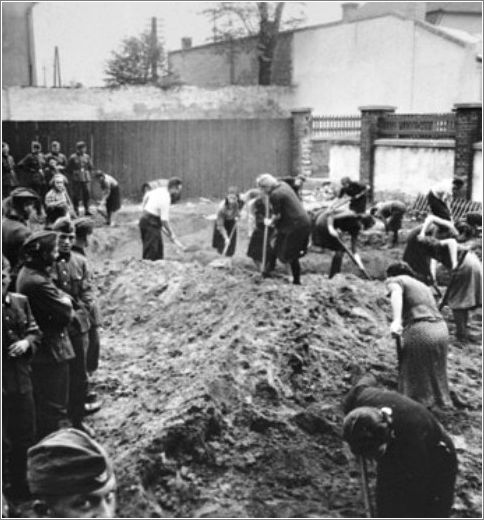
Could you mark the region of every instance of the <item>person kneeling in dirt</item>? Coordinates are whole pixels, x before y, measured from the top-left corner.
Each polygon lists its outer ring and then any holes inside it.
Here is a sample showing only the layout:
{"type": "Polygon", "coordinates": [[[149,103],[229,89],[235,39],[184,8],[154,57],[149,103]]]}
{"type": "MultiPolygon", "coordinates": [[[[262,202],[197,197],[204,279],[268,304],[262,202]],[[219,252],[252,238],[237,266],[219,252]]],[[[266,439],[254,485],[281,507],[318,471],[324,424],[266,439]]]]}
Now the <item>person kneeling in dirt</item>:
{"type": "Polygon", "coordinates": [[[146,192],[142,204],[143,212],[139,222],[139,225],[143,247],[142,258],[149,260],[159,260],[164,258],[164,248],[162,234],[163,229],[170,240],[178,247],[182,250],[185,250],[184,246],[176,237],[171,228],[169,217],[170,205],[178,201],[181,197],[182,185],[182,181],[177,178],[171,178],[168,182],[167,187],[159,187],[146,192]]]}
{"type": "Polygon", "coordinates": [[[212,245],[219,253],[229,257],[233,256],[235,252],[237,240],[237,222],[240,217],[240,211],[244,204],[236,187],[230,187],[224,200],[220,205],[218,209],[213,234],[212,245]]]}
{"type": "Polygon", "coordinates": [[[373,377],[364,377],[350,392],[344,401],[344,411],[343,436],[356,456],[376,460],[377,465],[376,484],[376,516],[382,518],[449,518],[454,498],[454,491],[458,464],[455,448],[450,437],[441,425],[425,407],[409,398],[393,391],[384,390],[377,387],[373,377]]]}
{"type": "Polygon", "coordinates": [[[28,451],[28,481],[31,492],[37,499],[34,504],[34,510],[38,518],[116,518],[116,480],[111,462],[103,448],[82,431],[70,428],[60,430],[46,437],[28,451]]]}
{"type": "Polygon", "coordinates": [[[350,233],[351,241],[351,251],[360,268],[364,269],[361,259],[357,252],[357,242],[358,236],[361,230],[370,228],[374,223],[374,219],[368,215],[360,215],[348,210],[337,211],[324,211],[315,216],[312,234],[312,245],[331,250],[335,252],[331,265],[329,278],[331,278],[341,271],[343,258],[346,250],[339,231],[350,233]]]}
{"type": "MultiPolygon", "coordinates": [[[[275,226],[274,254],[282,263],[290,265],[295,285],[300,285],[300,266],[299,259],[306,254],[311,226],[309,216],[294,191],[285,183],[266,173],[261,175],[257,179],[257,184],[268,197],[273,210],[274,216],[264,220],[264,225],[270,227],[275,226]]],[[[271,259],[265,267],[264,275],[269,276],[268,266],[273,265],[274,259],[271,259]]]]}
{"type": "Polygon", "coordinates": [[[399,392],[419,402],[428,408],[452,406],[447,377],[447,360],[449,340],[448,328],[436,304],[431,290],[428,286],[416,279],[416,273],[404,262],[397,262],[390,265],[387,270],[387,284],[390,294],[393,315],[393,319],[390,329],[391,333],[399,339],[402,335],[403,343],[398,343],[399,368],[398,385],[399,392]]]}
{"type": "Polygon", "coordinates": [[[121,195],[118,181],[113,177],[100,170],[96,170],[95,177],[98,181],[102,190],[103,195],[100,204],[101,207],[105,208],[106,216],[106,224],[111,227],[112,221],[111,223],[112,214],[121,208],[121,195]]]}
{"type": "Polygon", "coordinates": [[[385,202],[380,202],[370,209],[370,214],[375,218],[377,218],[384,223],[386,233],[393,232],[393,239],[391,245],[392,247],[396,247],[398,243],[398,233],[402,226],[403,217],[406,211],[406,205],[400,201],[389,201],[385,202]]]}

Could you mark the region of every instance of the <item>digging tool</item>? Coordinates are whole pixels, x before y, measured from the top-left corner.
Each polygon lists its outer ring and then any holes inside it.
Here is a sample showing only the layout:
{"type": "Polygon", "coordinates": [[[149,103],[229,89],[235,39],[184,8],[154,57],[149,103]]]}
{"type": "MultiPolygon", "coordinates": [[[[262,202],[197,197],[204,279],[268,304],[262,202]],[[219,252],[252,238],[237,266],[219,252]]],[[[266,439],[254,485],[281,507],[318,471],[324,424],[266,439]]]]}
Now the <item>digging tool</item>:
{"type": "Polygon", "coordinates": [[[237,220],[234,225],[228,238],[227,244],[226,244],[222,253],[222,258],[218,258],[209,263],[210,267],[225,268],[230,268],[232,265],[232,257],[226,257],[229,248],[233,237],[234,237],[237,227],[237,220]]]}
{"type": "Polygon", "coordinates": [[[365,457],[359,456],[358,459],[359,467],[360,471],[361,485],[366,517],[370,518],[374,517],[374,513],[371,502],[368,481],[368,477],[366,461],[365,457]]]}
{"type": "Polygon", "coordinates": [[[465,251],[454,270],[452,272],[451,278],[447,287],[444,295],[439,305],[439,311],[441,311],[445,305],[446,305],[450,290],[455,283],[456,276],[455,273],[461,266],[467,254],[467,251],[465,251]]]}
{"type": "MultiPolygon", "coordinates": [[[[264,227],[263,246],[262,256],[261,273],[263,274],[265,270],[267,259],[267,248],[268,240],[269,226],[264,223],[264,227]]],[[[265,197],[265,222],[269,217],[269,199],[267,195],[265,197]]]]}
{"type": "Polygon", "coordinates": [[[341,239],[338,235],[336,238],[337,238],[344,250],[348,255],[355,265],[359,268],[361,272],[365,275],[366,279],[371,280],[371,278],[361,262],[358,261],[358,260],[352,252],[341,239]]]}
{"type": "Polygon", "coordinates": [[[403,350],[401,340],[401,336],[397,334],[394,334],[394,338],[395,340],[397,357],[398,369],[400,369],[402,360],[403,352],[403,350]]]}

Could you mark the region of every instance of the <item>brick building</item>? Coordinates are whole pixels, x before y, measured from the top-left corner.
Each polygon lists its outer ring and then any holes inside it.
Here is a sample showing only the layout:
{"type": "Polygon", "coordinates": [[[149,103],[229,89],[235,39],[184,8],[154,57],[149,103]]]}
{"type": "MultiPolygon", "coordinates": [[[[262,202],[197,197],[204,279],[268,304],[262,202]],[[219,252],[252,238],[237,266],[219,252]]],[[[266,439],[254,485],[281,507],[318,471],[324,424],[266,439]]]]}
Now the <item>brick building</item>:
{"type": "MultiPolygon", "coordinates": [[[[344,4],[342,21],[282,32],[276,50],[273,79],[274,84],[292,86],[294,93],[294,106],[310,106],[319,113],[354,113],[359,105],[386,104],[398,106],[401,112],[445,112],[455,103],[481,101],[482,62],[479,58],[482,36],[461,29],[464,25],[475,33],[475,19],[482,20],[482,13],[473,7],[462,14],[449,11],[459,4],[475,4],[471,2],[438,2],[438,10],[431,7],[435,3],[417,2],[369,2],[360,7],[353,3],[344,4]],[[444,28],[442,22],[455,25],[444,28]]],[[[242,85],[254,85],[258,82],[257,37],[249,37],[240,40],[190,47],[169,53],[169,61],[172,69],[183,83],[212,88],[231,84],[242,85]]]]}

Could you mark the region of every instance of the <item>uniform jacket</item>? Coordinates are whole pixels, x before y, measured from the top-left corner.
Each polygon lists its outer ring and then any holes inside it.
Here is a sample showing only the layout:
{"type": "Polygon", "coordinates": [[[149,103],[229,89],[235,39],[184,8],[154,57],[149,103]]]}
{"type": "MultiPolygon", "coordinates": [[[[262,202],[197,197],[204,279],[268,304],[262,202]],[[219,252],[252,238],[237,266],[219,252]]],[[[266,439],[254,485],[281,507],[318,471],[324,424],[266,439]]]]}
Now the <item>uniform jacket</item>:
{"type": "Polygon", "coordinates": [[[10,154],[6,156],[2,154],[2,186],[6,186],[13,187],[18,185],[18,181],[15,172],[15,163],[13,158],[10,154]]]}
{"type": "Polygon", "coordinates": [[[62,362],[74,358],[74,352],[67,333],[67,327],[73,318],[72,304],[62,299],[66,295],[56,287],[47,271],[32,264],[22,266],[17,278],[17,292],[24,294],[28,297],[32,312],[37,323],[43,334],[41,344],[33,359],[33,363],[43,363],[62,362]]]}
{"type": "Polygon", "coordinates": [[[69,179],[75,182],[91,182],[91,173],[93,169],[93,165],[90,157],[87,153],[82,154],[74,153],[69,158],[67,165],[67,171],[69,175],[69,179]]]}
{"type": "Polygon", "coordinates": [[[86,258],[76,252],[72,252],[65,258],[61,258],[56,262],[52,271],[52,278],[55,284],[63,291],[71,296],[74,302],[75,317],[69,327],[69,334],[79,334],[86,333],[89,329],[91,325],[90,314],[90,310],[94,303],[94,297],[92,285],[91,275],[89,271],[86,258]]]}
{"type": "Polygon", "coordinates": [[[62,153],[58,153],[56,154],[52,152],[46,154],[45,159],[48,165],[50,159],[55,159],[57,163],[57,165],[63,167],[61,168],[66,168],[67,166],[67,157],[62,153]]]}
{"type": "Polygon", "coordinates": [[[36,154],[30,153],[20,161],[18,165],[28,174],[29,180],[29,184],[34,186],[41,185],[45,182],[43,169],[46,165],[45,157],[42,153],[36,154]]]}
{"type": "Polygon", "coordinates": [[[2,253],[9,261],[14,272],[17,267],[19,260],[21,247],[26,238],[28,238],[32,233],[26,222],[19,216],[13,213],[9,213],[2,219],[2,253]]]}
{"type": "Polygon", "coordinates": [[[7,293],[5,300],[2,303],[2,388],[8,393],[24,393],[29,392],[32,388],[30,373],[31,372],[30,363],[32,356],[36,351],[40,343],[41,337],[40,330],[33,316],[27,297],[23,295],[15,293],[7,293]],[[25,338],[29,342],[30,350],[23,355],[18,357],[10,357],[8,354],[8,347],[14,343],[25,338]]]}
{"type": "MultiPolygon", "coordinates": [[[[90,321],[92,327],[99,327],[101,324],[101,314],[97,300],[94,297],[92,304],[89,309],[90,321]]],[[[85,249],[76,245],[72,245],[72,251],[80,255],[86,259],[85,249]]],[[[87,266],[90,278],[92,281],[92,270],[86,258],[87,264],[87,266]]]]}

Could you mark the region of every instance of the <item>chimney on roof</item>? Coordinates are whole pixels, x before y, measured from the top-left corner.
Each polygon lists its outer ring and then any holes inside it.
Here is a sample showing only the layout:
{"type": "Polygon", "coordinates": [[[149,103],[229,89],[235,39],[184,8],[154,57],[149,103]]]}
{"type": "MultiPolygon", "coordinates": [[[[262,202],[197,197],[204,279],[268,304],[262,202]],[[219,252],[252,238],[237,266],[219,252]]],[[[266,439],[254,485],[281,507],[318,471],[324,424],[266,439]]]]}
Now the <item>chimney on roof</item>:
{"type": "Polygon", "coordinates": [[[186,50],[191,48],[192,46],[192,38],[188,37],[183,37],[181,40],[181,44],[182,50],[186,50]]]}
{"type": "Polygon", "coordinates": [[[343,12],[342,15],[342,21],[344,22],[348,22],[354,19],[355,14],[359,7],[359,4],[355,2],[348,2],[341,4],[343,12]]]}

